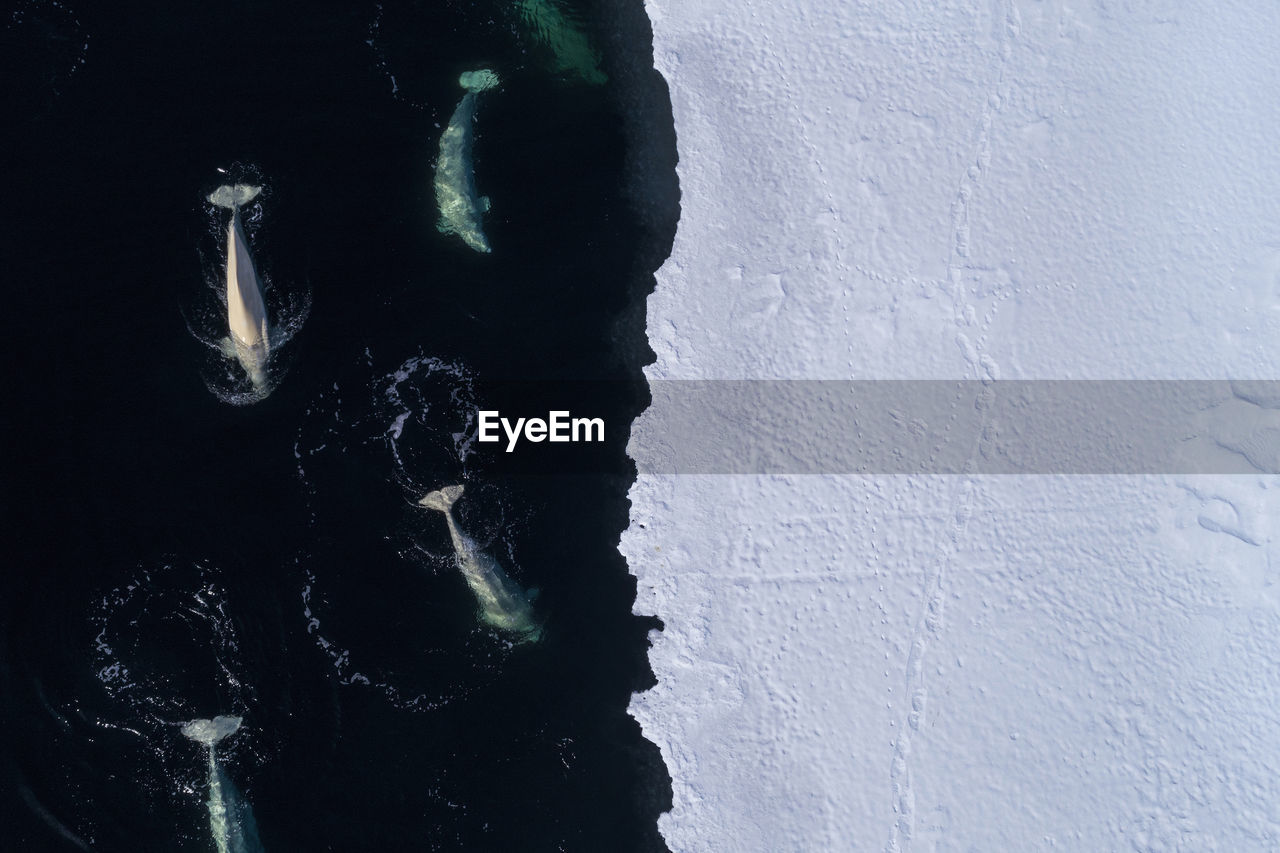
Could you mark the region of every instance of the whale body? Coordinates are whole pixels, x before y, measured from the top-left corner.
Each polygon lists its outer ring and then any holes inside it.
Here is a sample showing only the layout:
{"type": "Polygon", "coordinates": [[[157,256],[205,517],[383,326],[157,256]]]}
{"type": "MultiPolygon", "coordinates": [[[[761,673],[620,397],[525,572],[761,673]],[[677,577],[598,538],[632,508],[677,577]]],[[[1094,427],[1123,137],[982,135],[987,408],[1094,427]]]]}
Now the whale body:
{"type": "Polygon", "coordinates": [[[483,231],[481,219],[490,206],[489,198],[478,195],[473,168],[473,126],[478,93],[496,86],[500,80],[492,71],[483,69],[462,73],[458,83],[467,91],[456,108],[441,138],[435,172],[434,185],[439,215],[438,229],[443,233],[458,234],[469,247],[479,252],[488,253],[492,250],[483,231]]]}
{"type": "Polygon", "coordinates": [[[240,796],[234,785],[218,764],[216,758],[216,744],[239,729],[243,718],[232,716],[218,716],[212,719],[196,719],[184,725],[181,731],[185,736],[206,746],[208,757],[208,774],[209,798],[207,802],[213,839],[218,853],[263,853],[251,807],[240,796]]]}
{"type": "Polygon", "coordinates": [[[265,368],[270,349],[265,302],[239,214],[239,208],[256,198],[261,191],[261,187],[238,184],[220,187],[207,197],[211,203],[233,211],[227,229],[226,295],[229,335],[221,342],[224,354],[239,361],[256,390],[264,390],[267,381],[265,368]]]}
{"type": "Polygon", "coordinates": [[[478,545],[462,532],[453,515],[452,506],[463,493],[463,485],[454,485],[432,492],[419,501],[419,505],[442,512],[446,520],[455,552],[457,564],[475,597],[480,609],[480,617],[486,624],[512,635],[517,642],[531,642],[540,639],[542,630],[531,605],[534,594],[527,593],[506,574],[496,560],[480,549],[478,545]]]}
{"type": "Polygon", "coordinates": [[[607,82],[607,76],[600,68],[600,58],[582,28],[572,20],[569,14],[560,8],[559,0],[519,0],[516,4],[520,16],[534,38],[550,49],[558,72],[577,77],[588,84],[599,85],[607,82]]]}

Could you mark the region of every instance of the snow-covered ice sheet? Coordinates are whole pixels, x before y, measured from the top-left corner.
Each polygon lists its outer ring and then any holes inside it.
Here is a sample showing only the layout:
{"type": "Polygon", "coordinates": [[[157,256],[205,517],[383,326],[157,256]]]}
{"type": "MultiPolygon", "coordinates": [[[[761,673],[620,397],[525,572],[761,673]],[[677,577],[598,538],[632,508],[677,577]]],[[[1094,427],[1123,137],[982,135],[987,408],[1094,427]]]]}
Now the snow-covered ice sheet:
{"type": "MultiPolygon", "coordinates": [[[[634,698],[632,711],[662,750],[673,778],[674,806],[660,826],[673,850],[1266,850],[1280,848],[1280,629],[1276,536],[1280,482],[1275,476],[682,476],[646,473],[642,467],[622,548],[640,582],[636,609],[665,620],[651,655],[658,686],[634,698]]],[[[1160,379],[1280,377],[1280,58],[1280,7],[1273,3],[859,2],[852,0],[648,0],[657,66],[670,85],[680,155],[681,219],[673,250],[647,308],[653,379],[775,378],[1160,379]]],[[[662,421],[652,412],[638,422],[631,450],[645,457],[645,423],[662,421]]]]}

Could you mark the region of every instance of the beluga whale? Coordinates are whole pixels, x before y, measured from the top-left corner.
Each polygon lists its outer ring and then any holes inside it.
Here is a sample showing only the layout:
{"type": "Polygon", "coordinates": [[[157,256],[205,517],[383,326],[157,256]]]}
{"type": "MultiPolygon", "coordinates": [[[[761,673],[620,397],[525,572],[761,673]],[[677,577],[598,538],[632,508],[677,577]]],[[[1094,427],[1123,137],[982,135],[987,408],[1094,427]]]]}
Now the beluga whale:
{"type": "Polygon", "coordinates": [[[242,717],[221,715],[210,719],[197,719],[183,725],[182,733],[188,738],[204,745],[207,749],[209,798],[207,802],[213,839],[218,853],[263,853],[252,811],[248,803],[241,799],[234,785],[218,764],[216,756],[216,745],[241,727],[242,717]]]}
{"type": "Polygon", "coordinates": [[[439,215],[438,229],[445,234],[457,234],[471,248],[484,254],[492,251],[483,230],[481,216],[491,208],[489,198],[478,195],[473,168],[473,127],[479,93],[498,85],[499,77],[491,70],[481,69],[460,74],[459,83],[466,92],[456,108],[441,138],[435,172],[434,186],[439,215]]]}
{"type": "Polygon", "coordinates": [[[516,7],[520,17],[534,38],[549,49],[559,73],[574,76],[591,85],[600,85],[608,81],[608,77],[600,68],[600,58],[580,24],[574,21],[570,13],[561,8],[561,0],[517,0],[516,7]]]}
{"type": "Polygon", "coordinates": [[[266,308],[260,284],[239,215],[239,209],[253,200],[261,193],[262,187],[243,184],[221,186],[207,197],[213,205],[233,211],[227,228],[226,301],[229,335],[220,342],[223,355],[239,361],[255,390],[261,396],[268,394],[266,368],[270,347],[266,308]]]}
{"type": "Polygon", "coordinates": [[[419,501],[419,505],[441,512],[445,517],[455,553],[457,565],[476,599],[481,621],[509,635],[518,643],[538,641],[542,634],[542,626],[532,609],[532,602],[536,596],[536,591],[526,592],[508,576],[495,559],[485,552],[461,530],[451,508],[464,492],[464,486],[454,485],[429,493],[419,501]]]}

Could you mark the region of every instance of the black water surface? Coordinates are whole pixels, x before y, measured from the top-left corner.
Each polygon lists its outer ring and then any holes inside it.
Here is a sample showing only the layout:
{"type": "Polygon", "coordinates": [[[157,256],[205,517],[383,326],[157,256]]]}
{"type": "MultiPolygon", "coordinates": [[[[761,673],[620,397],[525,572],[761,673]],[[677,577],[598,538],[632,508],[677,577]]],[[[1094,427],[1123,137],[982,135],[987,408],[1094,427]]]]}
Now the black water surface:
{"type": "Polygon", "coordinates": [[[675,225],[674,142],[665,90],[653,69],[640,0],[581,2],[575,8],[609,81],[595,86],[560,72],[508,2],[105,4],[16,0],[0,25],[4,199],[0,230],[6,316],[3,523],[7,550],[0,614],[0,850],[211,851],[202,752],[174,724],[197,716],[242,713],[245,728],[225,742],[224,767],[252,805],[266,850],[661,850],[655,818],[670,802],[670,784],[658,754],[625,711],[632,692],[650,685],[646,634],[660,623],[630,614],[636,587],[615,547],[627,520],[627,426],[645,404],[643,302],[675,225]],[[202,200],[224,177],[219,167],[266,184],[249,235],[273,290],[311,302],[271,396],[252,405],[230,405],[209,375],[207,298],[225,221],[202,200]],[[438,137],[460,96],[459,71],[490,66],[504,82],[480,97],[476,179],[494,205],[486,221],[493,255],[478,255],[436,229],[431,177],[438,137]],[[472,598],[452,565],[442,518],[414,505],[420,492],[463,481],[460,520],[537,598],[546,626],[541,642],[515,646],[477,623],[472,598]],[[545,410],[544,392],[608,423],[604,448],[561,445],[565,464],[524,465],[469,440],[473,408],[496,399],[545,410]]]}

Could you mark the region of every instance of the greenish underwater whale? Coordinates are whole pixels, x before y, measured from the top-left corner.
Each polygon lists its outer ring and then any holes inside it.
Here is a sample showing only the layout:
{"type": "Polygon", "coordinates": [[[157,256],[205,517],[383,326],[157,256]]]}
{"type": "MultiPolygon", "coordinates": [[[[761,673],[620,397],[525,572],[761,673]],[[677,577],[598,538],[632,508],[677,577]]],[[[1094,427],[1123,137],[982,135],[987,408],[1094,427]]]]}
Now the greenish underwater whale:
{"type": "Polygon", "coordinates": [[[492,250],[483,230],[482,217],[490,208],[489,198],[477,194],[473,162],[473,127],[478,93],[498,85],[498,76],[491,71],[483,69],[462,73],[458,83],[467,91],[456,108],[441,138],[434,180],[434,185],[439,215],[438,229],[443,233],[458,234],[469,247],[479,252],[488,253],[492,250]]]}
{"type": "Polygon", "coordinates": [[[419,501],[420,506],[439,511],[444,515],[450,534],[458,566],[474,595],[480,608],[480,617],[485,623],[510,635],[518,642],[532,642],[541,638],[542,627],[535,614],[531,603],[537,592],[527,593],[507,575],[495,559],[486,553],[461,530],[452,512],[452,506],[463,494],[464,486],[454,485],[432,492],[419,501]]]}
{"type": "Polygon", "coordinates": [[[589,84],[600,85],[607,82],[607,76],[600,68],[600,57],[588,38],[581,24],[575,21],[572,13],[562,9],[560,0],[517,0],[516,7],[522,20],[534,38],[550,50],[558,72],[576,77],[589,84]]]}
{"type": "Polygon", "coordinates": [[[216,745],[241,727],[242,718],[234,716],[218,716],[212,719],[196,719],[184,725],[181,731],[185,736],[206,746],[208,757],[208,774],[209,798],[207,802],[213,839],[218,853],[263,853],[252,811],[248,803],[242,799],[232,782],[218,764],[216,757],[216,745]]]}

